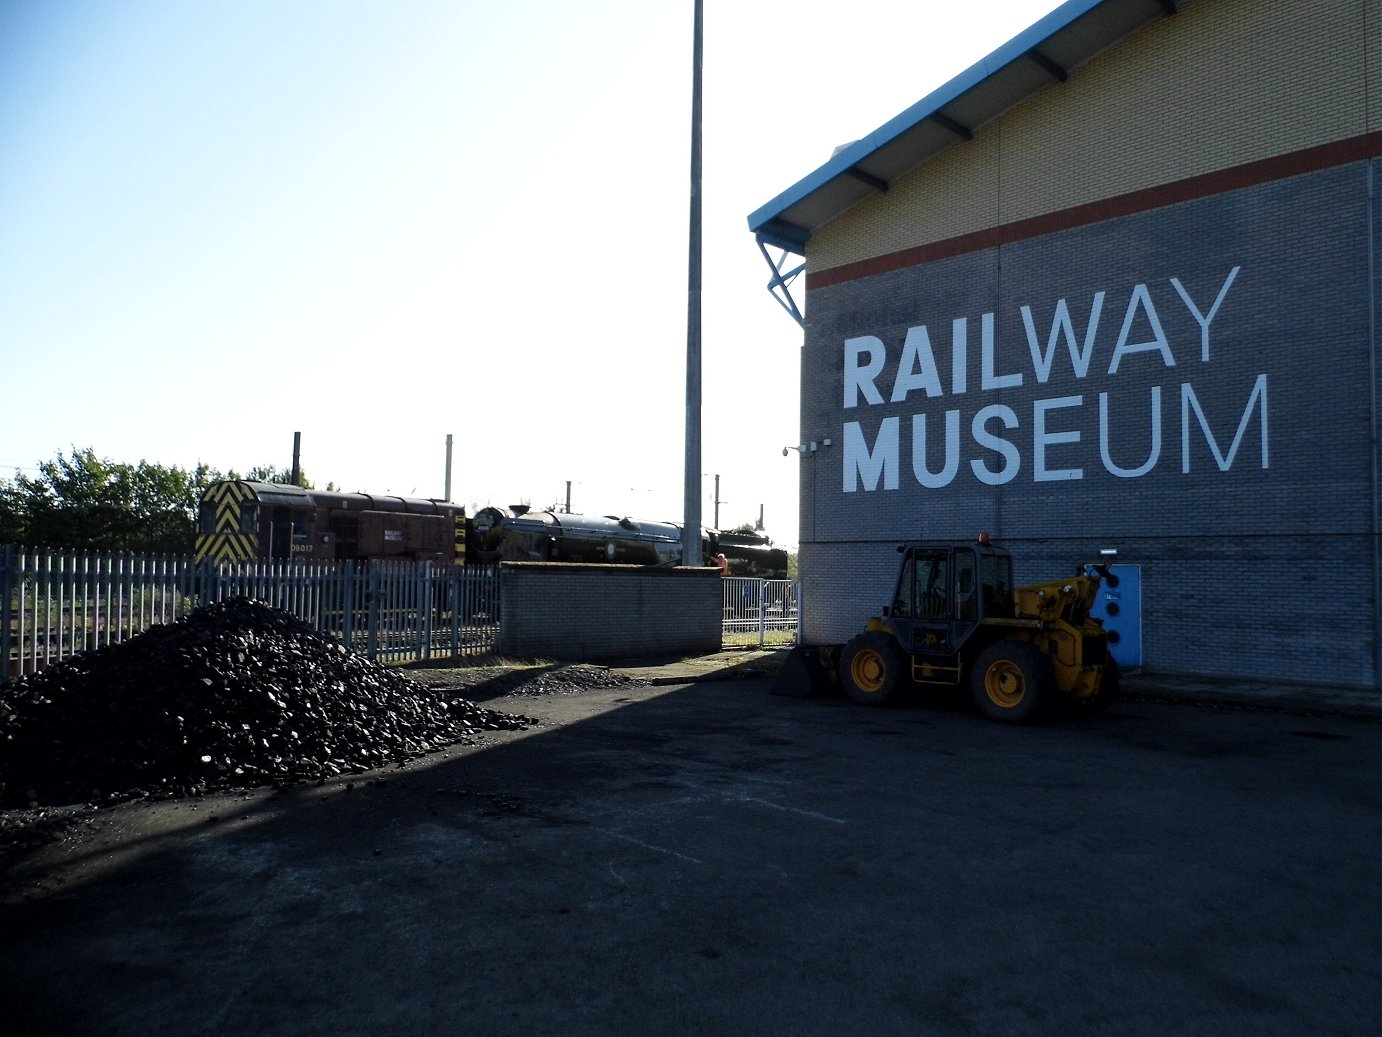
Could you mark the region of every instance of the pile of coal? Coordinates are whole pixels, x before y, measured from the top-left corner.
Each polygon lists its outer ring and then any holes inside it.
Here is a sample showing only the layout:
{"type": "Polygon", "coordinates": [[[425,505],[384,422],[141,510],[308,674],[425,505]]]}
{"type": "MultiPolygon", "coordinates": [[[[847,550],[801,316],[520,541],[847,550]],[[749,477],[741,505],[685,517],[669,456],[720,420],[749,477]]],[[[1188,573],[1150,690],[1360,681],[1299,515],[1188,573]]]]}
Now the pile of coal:
{"type": "Polygon", "coordinates": [[[486,730],[525,728],[534,721],[483,708],[463,698],[438,694],[393,670],[348,652],[341,644],[290,614],[245,597],[208,605],[171,624],[153,627],[130,640],[81,655],[0,686],[0,807],[24,807],[198,794],[212,791],[317,780],[405,761],[452,744],[470,742],[486,730]]]}
{"type": "Polygon", "coordinates": [[[539,673],[516,685],[509,694],[540,696],[556,694],[572,694],[581,692],[633,686],[645,686],[648,682],[600,667],[574,665],[562,667],[554,672],[539,673]]]}

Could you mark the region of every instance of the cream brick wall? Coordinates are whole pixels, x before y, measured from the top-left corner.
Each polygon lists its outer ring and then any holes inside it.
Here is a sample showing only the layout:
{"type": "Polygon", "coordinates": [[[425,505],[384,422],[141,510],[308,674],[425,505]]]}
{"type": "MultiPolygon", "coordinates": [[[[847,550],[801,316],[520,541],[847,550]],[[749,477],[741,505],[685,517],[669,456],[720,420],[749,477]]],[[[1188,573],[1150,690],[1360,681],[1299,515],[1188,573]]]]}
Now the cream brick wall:
{"type": "Polygon", "coordinates": [[[894,184],[889,192],[873,196],[813,235],[807,250],[808,270],[818,271],[1363,134],[1382,126],[1382,0],[1194,0],[1175,16],[1160,20],[1076,70],[1065,84],[1054,85],[894,184]]]}

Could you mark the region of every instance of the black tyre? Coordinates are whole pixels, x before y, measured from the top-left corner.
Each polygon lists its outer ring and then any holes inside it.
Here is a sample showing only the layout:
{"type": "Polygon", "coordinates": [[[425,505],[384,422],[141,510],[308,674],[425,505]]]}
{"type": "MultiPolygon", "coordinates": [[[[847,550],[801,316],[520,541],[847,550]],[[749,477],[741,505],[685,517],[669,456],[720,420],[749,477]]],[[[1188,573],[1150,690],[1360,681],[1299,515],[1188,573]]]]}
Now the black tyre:
{"type": "Polygon", "coordinates": [[[978,654],[971,676],[971,690],[975,701],[987,717],[997,721],[1013,723],[1030,723],[1041,719],[1049,709],[1055,696],[1055,674],[1051,661],[1032,643],[1006,638],[988,646],[978,654]]]}
{"type": "Polygon", "coordinates": [[[876,706],[895,704],[910,685],[910,668],[907,658],[891,635],[877,632],[868,632],[856,636],[847,643],[841,656],[839,670],[841,684],[851,699],[862,704],[876,706]]]}

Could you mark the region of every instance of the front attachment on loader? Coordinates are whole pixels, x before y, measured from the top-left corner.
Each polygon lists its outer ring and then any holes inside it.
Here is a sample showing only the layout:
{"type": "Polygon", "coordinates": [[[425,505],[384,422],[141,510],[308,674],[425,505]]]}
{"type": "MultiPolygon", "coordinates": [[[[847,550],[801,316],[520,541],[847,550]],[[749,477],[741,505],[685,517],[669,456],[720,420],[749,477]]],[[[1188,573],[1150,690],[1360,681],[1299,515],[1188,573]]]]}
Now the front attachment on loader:
{"type": "Polygon", "coordinates": [[[836,672],[839,649],[835,646],[811,646],[798,644],[792,648],[777,675],[771,689],[772,694],[799,698],[834,695],[839,691],[836,672]]]}

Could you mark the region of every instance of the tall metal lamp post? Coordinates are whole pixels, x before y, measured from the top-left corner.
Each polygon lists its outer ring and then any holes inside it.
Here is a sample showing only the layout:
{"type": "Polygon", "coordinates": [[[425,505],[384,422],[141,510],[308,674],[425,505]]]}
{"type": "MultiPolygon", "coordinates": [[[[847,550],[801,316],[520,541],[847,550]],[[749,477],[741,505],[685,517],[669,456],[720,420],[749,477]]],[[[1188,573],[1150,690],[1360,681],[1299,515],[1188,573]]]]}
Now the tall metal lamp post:
{"type": "Polygon", "coordinates": [[[703,0],[694,0],[692,114],[688,296],[684,516],[682,554],[682,565],[697,566],[703,565],[701,535],[701,311],[701,132],[703,41],[703,0]]]}

